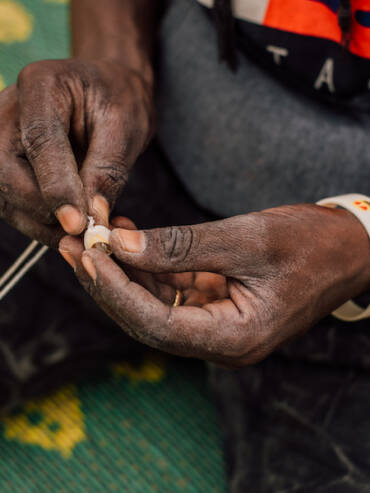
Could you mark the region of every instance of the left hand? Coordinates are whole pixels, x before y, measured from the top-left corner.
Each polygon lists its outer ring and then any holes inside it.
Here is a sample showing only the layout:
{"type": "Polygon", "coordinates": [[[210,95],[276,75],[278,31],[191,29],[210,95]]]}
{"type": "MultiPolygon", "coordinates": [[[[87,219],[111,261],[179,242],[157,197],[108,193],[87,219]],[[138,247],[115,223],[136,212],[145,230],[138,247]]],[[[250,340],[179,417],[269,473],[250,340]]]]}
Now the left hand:
{"type": "Polygon", "coordinates": [[[359,221],[348,211],[311,205],[297,205],[281,207],[204,224],[142,231],[115,230],[110,237],[115,256],[122,262],[124,270],[102,252],[91,250],[83,253],[82,262],[89,274],[87,275],[80,262],[82,247],[71,243],[77,239],[65,238],[60,245],[63,250],[69,250],[75,260],[79,279],[102,308],[136,339],[149,345],[178,355],[202,358],[233,369],[257,362],[265,357],[285,341],[302,333],[348,299],[357,295],[369,288],[370,274],[370,253],[367,233],[359,221]],[[196,279],[200,272],[208,272],[198,285],[183,285],[184,306],[172,307],[175,290],[184,279],[196,279]],[[164,297],[159,282],[169,290],[164,297]],[[198,272],[198,275],[180,274],[168,273],[198,272]],[[137,280],[136,275],[145,277],[137,280]]]}
{"type": "Polygon", "coordinates": [[[154,132],[153,82],[150,74],[145,77],[123,62],[111,59],[99,60],[73,58],[64,60],[47,60],[31,63],[20,72],[17,83],[0,92],[0,217],[21,232],[50,246],[57,245],[63,231],[72,235],[80,235],[87,225],[87,215],[93,216],[97,224],[106,224],[109,212],[122,192],[132,166],[148,144],[154,132]],[[53,223],[57,218],[62,228],[53,223]]]}

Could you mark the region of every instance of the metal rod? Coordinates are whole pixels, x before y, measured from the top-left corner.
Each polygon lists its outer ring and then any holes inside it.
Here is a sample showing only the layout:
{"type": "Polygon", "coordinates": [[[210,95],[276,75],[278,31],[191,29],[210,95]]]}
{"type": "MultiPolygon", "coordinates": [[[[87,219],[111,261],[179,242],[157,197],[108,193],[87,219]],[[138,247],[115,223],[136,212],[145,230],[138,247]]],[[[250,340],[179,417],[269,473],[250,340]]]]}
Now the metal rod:
{"type": "MultiPolygon", "coordinates": [[[[10,281],[0,292],[0,301],[5,297],[26,274],[42,257],[49,249],[47,246],[43,246],[23,267],[10,281]]],[[[23,253],[11,267],[3,276],[0,280],[0,288],[4,284],[17,269],[27,258],[40,243],[36,242],[32,242],[31,244],[23,253]],[[32,245],[36,243],[36,245],[32,245]]]]}
{"type": "Polygon", "coordinates": [[[27,259],[39,244],[37,241],[32,241],[30,244],[18,258],[14,263],[4,274],[0,279],[0,289],[7,281],[18,269],[27,259]]]}

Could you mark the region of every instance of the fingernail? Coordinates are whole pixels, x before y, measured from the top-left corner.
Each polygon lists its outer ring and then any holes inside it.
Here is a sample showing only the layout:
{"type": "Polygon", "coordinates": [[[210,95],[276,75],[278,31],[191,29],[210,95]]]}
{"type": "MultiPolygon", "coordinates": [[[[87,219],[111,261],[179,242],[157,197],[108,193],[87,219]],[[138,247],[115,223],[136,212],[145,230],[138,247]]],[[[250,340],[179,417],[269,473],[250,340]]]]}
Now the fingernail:
{"type": "Polygon", "coordinates": [[[107,225],[108,225],[109,221],[109,206],[108,202],[104,197],[100,195],[96,195],[93,199],[92,203],[92,207],[101,220],[101,221],[107,225]]]}
{"type": "Polygon", "coordinates": [[[96,282],[97,274],[95,266],[91,258],[87,255],[83,255],[82,258],[82,263],[86,271],[93,281],[96,282]]]}
{"type": "Polygon", "coordinates": [[[132,253],[140,253],[144,250],[145,244],[145,236],[143,232],[132,230],[118,229],[118,234],[122,248],[126,251],[132,253]]]}
{"type": "Polygon", "coordinates": [[[70,253],[70,252],[63,250],[59,249],[59,251],[62,256],[68,264],[72,267],[75,272],[76,269],[76,264],[74,259],[70,253]]]}
{"type": "Polygon", "coordinates": [[[70,234],[79,234],[83,231],[86,221],[83,215],[73,206],[69,205],[65,205],[60,208],[56,211],[56,215],[60,223],[65,231],[70,234]]]}

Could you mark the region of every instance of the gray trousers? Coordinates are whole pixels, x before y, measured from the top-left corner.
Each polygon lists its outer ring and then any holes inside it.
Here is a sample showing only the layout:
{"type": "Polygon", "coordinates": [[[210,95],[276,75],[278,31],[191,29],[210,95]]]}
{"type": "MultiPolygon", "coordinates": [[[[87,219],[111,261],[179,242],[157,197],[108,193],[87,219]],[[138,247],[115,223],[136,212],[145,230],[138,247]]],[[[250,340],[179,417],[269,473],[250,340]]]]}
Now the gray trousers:
{"type": "MultiPolygon", "coordinates": [[[[369,97],[365,96],[339,108],[319,103],[289,89],[246,58],[242,58],[239,70],[235,75],[218,63],[214,28],[205,12],[194,0],[173,0],[165,17],[161,33],[161,47],[158,77],[159,140],[173,168],[197,203],[216,214],[226,216],[288,203],[312,202],[329,195],[353,192],[369,193],[370,183],[369,97]]],[[[370,332],[369,321],[346,325],[329,316],[300,339],[286,345],[259,365],[232,372],[211,367],[210,378],[219,409],[224,435],[230,492],[235,493],[370,493],[370,332]]]]}
{"type": "Polygon", "coordinates": [[[162,146],[184,184],[199,204],[220,215],[227,216],[289,203],[312,202],[329,195],[356,192],[368,194],[370,187],[370,122],[367,110],[370,104],[370,97],[360,98],[342,109],[323,104],[290,90],[240,53],[240,68],[235,75],[223,64],[218,63],[215,29],[203,8],[194,0],[173,0],[165,17],[161,33],[159,78],[158,83],[159,135],[162,146]]]}

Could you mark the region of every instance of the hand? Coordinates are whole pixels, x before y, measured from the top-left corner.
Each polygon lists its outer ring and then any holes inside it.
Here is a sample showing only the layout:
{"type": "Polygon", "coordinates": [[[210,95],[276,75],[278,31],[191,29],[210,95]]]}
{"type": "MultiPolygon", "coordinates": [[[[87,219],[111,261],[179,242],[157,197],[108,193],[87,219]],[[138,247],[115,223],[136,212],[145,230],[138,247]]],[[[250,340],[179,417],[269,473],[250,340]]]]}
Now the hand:
{"type": "Polygon", "coordinates": [[[78,235],[85,229],[87,214],[92,215],[96,221],[103,224],[107,223],[109,206],[113,206],[127,180],[129,169],[147,144],[153,132],[153,110],[151,82],[142,78],[138,73],[116,61],[84,61],[76,59],[35,62],[23,69],[18,78],[18,86],[12,86],[0,93],[0,119],[2,123],[0,133],[0,216],[22,232],[45,243],[52,243],[59,239],[62,230],[55,225],[48,227],[57,217],[65,232],[78,235]]]}
{"type": "MultiPolygon", "coordinates": [[[[115,255],[124,266],[156,273],[196,271],[211,272],[224,277],[227,286],[226,293],[200,306],[185,305],[175,308],[165,303],[140,284],[131,280],[113,260],[99,251],[89,250],[83,254],[82,261],[90,277],[90,282],[79,263],[77,274],[99,305],[124,328],[140,341],[175,354],[206,359],[234,369],[259,361],[285,341],[302,333],[345,301],[368,289],[370,277],[369,266],[369,241],[365,230],[358,220],[347,211],[310,205],[296,205],[277,208],[201,225],[140,231],[115,230],[111,235],[111,243],[115,255]]],[[[82,251],[74,251],[76,262],[82,251]]]]}
{"type": "MultiPolygon", "coordinates": [[[[183,303],[195,306],[202,306],[218,299],[223,299],[227,294],[227,289],[226,278],[220,275],[203,272],[194,272],[170,274],[154,274],[137,269],[126,265],[124,270],[133,282],[138,283],[164,303],[168,304],[172,304],[175,299],[178,290],[181,290],[183,297],[183,303]]],[[[81,258],[84,250],[83,241],[79,238],[66,236],[61,240],[59,247],[60,253],[76,272],[82,284],[89,290],[91,280],[82,265],[81,258]]],[[[117,217],[112,219],[109,229],[118,228],[125,228],[125,230],[136,230],[135,224],[127,218],[117,217]]],[[[130,333],[130,326],[120,324],[130,333]]]]}

